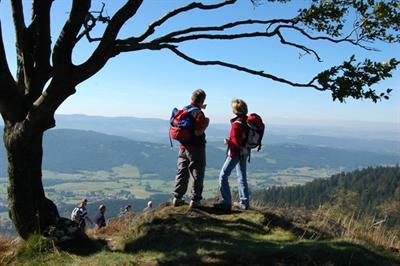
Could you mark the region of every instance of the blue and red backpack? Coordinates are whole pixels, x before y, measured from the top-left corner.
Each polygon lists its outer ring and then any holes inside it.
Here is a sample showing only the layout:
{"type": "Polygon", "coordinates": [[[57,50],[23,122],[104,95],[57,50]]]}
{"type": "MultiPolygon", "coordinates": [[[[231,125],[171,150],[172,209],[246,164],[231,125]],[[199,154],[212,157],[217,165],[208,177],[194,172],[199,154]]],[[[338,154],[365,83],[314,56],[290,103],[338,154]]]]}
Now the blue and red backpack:
{"type": "Polygon", "coordinates": [[[169,133],[171,146],[172,147],[172,139],[179,141],[183,145],[188,143],[191,139],[193,135],[195,121],[191,111],[200,110],[200,108],[196,106],[187,106],[180,110],[176,108],[173,109],[170,119],[170,129],[169,133]]]}

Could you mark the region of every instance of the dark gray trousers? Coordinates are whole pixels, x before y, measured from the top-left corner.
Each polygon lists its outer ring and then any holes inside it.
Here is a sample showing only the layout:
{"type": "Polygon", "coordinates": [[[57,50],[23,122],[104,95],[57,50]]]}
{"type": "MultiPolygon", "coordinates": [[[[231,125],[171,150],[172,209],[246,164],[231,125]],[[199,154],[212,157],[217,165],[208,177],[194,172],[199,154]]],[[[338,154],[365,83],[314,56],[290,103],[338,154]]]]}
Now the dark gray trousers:
{"type": "Polygon", "coordinates": [[[202,198],[203,184],[205,172],[206,162],[205,147],[194,147],[189,150],[187,149],[180,149],[179,152],[177,162],[177,174],[175,180],[175,188],[173,194],[175,198],[181,199],[186,192],[188,187],[189,179],[191,176],[193,179],[193,184],[191,194],[191,199],[194,201],[200,201],[202,198]]]}

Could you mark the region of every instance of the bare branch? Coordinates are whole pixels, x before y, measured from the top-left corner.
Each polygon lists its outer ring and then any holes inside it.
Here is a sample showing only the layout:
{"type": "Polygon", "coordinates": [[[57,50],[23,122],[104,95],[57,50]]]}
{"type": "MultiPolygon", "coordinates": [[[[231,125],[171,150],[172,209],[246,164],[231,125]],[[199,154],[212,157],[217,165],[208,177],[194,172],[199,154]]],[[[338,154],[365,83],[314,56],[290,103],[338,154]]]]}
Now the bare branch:
{"type": "Polygon", "coordinates": [[[218,26],[197,27],[193,27],[181,30],[175,31],[153,40],[147,43],[138,43],[138,38],[131,38],[116,40],[115,45],[116,54],[120,52],[135,51],[145,49],[150,49],[152,50],[159,49],[162,43],[176,43],[198,39],[218,39],[222,40],[231,39],[235,39],[251,37],[270,37],[278,33],[275,32],[271,33],[262,32],[258,32],[238,34],[228,34],[220,35],[207,33],[194,35],[188,35],[180,37],[176,37],[178,36],[190,33],[198,32],[217,31],[222,31],[242,25],[260,24],[265,25],[271,25],[279,23],[285,23],[293,25],[298,22],[294,19],[283,19],[261,20],[253,20],[249,19],[247,20],[237,21],[218,26]]]}
{"type": "MultiPolygon", "coordinates": [[[[0,24],[0,72],[2,75],[2,77],[4,77],[3,75],[5,75],[11,77],[11,79],[13,79],[7,61],[4,45],[2,36],[2,32],[1,21],[0,24]]],[[[2,86],[0,89],[4,89],[2,86]]]]}
{"type": "Polygon", "coordinates": [[[16,94],[17,92],[15,88],[16,86],[14,79],[11,73],[8,65],[3,41],[2,34],[1,21],[0,24],[0,111],[2,114],[5,108],[4,106],[5,104],[12,94],[16,94]]]}
{"type": "Polygon", "coordinates": [[[57,76],[57,71],[63,72],[67,71],[72,65],[72,51],[75,44],[76,38],[84,22],[86,16],[90,7],[91,1],[89,0],[74,0],[72,6],[70,14],[68,19],[64,26],[60,35],[57,41],[53,51],[53,65],[55,69],[55,75],[57,76]]]}
{"type": "Polygon", "coordinates": [[[346,42],[370,51],[378,51],[378,50],[372,47],[365,46],[359,43],[362,39],[353,40],[348,38],[349,36],[346,37],[341,39],[335,39],[330,37],[324,36],[315,36],[317,37],[312,36],[303,29],[300,28],[295,26],[284,25],[280,25],[279,28],[286,28],[295,30],[299,32],[304,36],[311,40],[325,40],[334,43],[341,43],[346,42]]]}
{"type": "Polygon", "coordinates": [[[33,103],[40,95],[45,84],[51,76],[52,68],[50,64],[51,47],[50,24],[50,11],[53,0],[34,0],[32,5],[33,9],[32,16],[32,22],[29,27],[29,31],[32,37],[33,53],[33,57],[35,62],[33,75],[32,76],[32,84],[28,91],[27,95],[29,102],[33,103]]]}
{"type": "Polygon", "coordinates": [[[22,0],[12,0],[11,2],[13,18],[16,35],[16,43],[17,65],[17,82],[20,92],[23,92],[26,87],[29,87],[30,80],[28,78],[32,76],[33,66],[33,60],[30,55],[27,43],[28,41],[28,32],[25,23],[24,18],[22,0]]]}
{"type": "Polygon", "coordinates": [[[12,0],[11,2],[14,25],[16,34],[16,41],[17,49],[22,49],[26,32],[25,33],[26,29],[24,18],[22,1],[20,0],[12,0]]]}
{"type": "Polygon", "coordinates": [[[277,32],[248,32],[250,33],[230,34],[201,34],[187,35],[185,36],[167,39],[166,40],[162,39],[160,40],[164,43],[181,43],[187,41],[202,39],[219,40],[230,40],[243,38],[262,37],[271,37],[277,34],[277,32]]]}
{"type": "Polygon", "coordinates": [[[117,53],[121,52],[134,51],[146,49],[155,50],[161,47],[166,48],[162,45],[170,45],[173,43],[178,43],[195,40],[201,39],[218,40],[230,40],[243,38],[260,37],[271,37],[277,34],[277,32],[269,32],[271,33],[263,32],[250,32],[252,33],[230,34],[200,34],[188,35],[180,37],[174,38],[167,38],[163,37],[159,38],[147,43],[138,43],[134,38],[130,38],[122,40],[115,40],[115,52],[117,53]]]}
{"type": "Polygon", "coordinates": [[[348,39],[355,33],[357,37],[356,40],[360,40],[363,39],[359,37],[359,32],[358,32],[361,27],[367,22],[370,15],[367,15],[365,18],[364,16],[361,22],[359,22],[359,18],[356,18],[353,24],[353,28],[351,32],[343,39],[348,39]]]}
{"type": "Polygon", "coordinates": [[[111,19],[107,16],[103,16],[103,12],[105,7],[105,3],[102,2],[102,7],[100,11],[90,11],[87,15],[84,24],[83,23],[84,28],[83,32],[80,33],[76,39],[76,42],[80,42],[78,41],[84,36],[86,36],[88,41],[91,42],[97,41],[101,41],[102,38],[93,38],[90,36],[90,32],[94,29],[97,23],[97,22],[108,23],[111,19]],[[93,14],[98,12],[98,16],[96,18],[93,14]]]}
{"type": "Polygon", "coordinates": [[[117,41],[116,40],[114,48],[113,53],[114,56],[119,54],[120,53],[125,52],[129,52],[143,50],[160,50],[166,48],[168,48],[173,45],[165,44],[161,44],[153,42],[146,43],[142,43],[136,44],[138,43],[132,43],[134,44],[124,42],[120,43],[121,42],[117,41]]]}
{"type": "Polygon", "coordinates": [[[144,40],[155,32],[155,28],[161,25],[171,18],[181,13],[186,12],[190,10],[197,9],[208,10],[217,9],[227,5],[233,4],[237,1],[235,0],[225,0],[225,1],[215,4],[209,5],[205,5],[201,3],[197,2],[194,2],[186,6],[181,7],[174,10],[168,13],[158,20],[149,25],[148,29],[139,37],[134,39],[138,42],[139,42],[144,40]]]}
{"type": "Polygon", "coordinates": [[[109,22],[107,27],[105,31],[97,48],[86,62],[76,67],[74,73],[74,77],[77,83],[87,79],[99,71],[114,54],[113,53],[115,52],[114,47],[116,38],[121,28],[128,19],[135,15],[137,11],[142,4],[143,0],[128,0],[126,4],[119,9],[109,22]]]}
{"type": "Polygon", "coordinates": [[[281,43],[284,44],[291,46],[293,46],[302,50],[308,54],[314,54],[314,55],[317,59],[319,62],[323,62],[316,51],[305,46],[290,42],[286,41],[282,35],[281,32],[278,31],[277,34],[279,36],[280,40],[281,43]]]}
{"type": "Polygon", "coordinates": [[[296,24],[295,20],[289,19],[283,19],[263,20],[248,20],[236,21],[219,26],[197,27],[193,27],[182,30],[172,32],[166,35],[156,39],[154,40],[157,41],[161,39],[169,39],[169,38],[190,33],[205,31],[223,31],[226,29],[228,29],[243,25],[250,25],[254,24],[271,25],[279,23],[292,24],[296,24]]]}
{"type": "Polygon", "coordinates": [[[188,56],[177,49],[176,46],[168,45],[170,46],[164,46],[173,52],[180,57],[194,64],[199,65],[218,65],[244,72],[254,75],[260,76],[266,78],[283,83],[296,87],[309,87],[314,88],[318,90],[325,90],[321,88],[312,83],[317,79],[313,78],[309,83],[302,84],[304,83],[297,83],[281,78],[275,76],[271,74],[266,73],[263,71],[258,71],[247,68],[234,64],[224,62],[216,60],[217,61],[201,61],[188,56]]]}

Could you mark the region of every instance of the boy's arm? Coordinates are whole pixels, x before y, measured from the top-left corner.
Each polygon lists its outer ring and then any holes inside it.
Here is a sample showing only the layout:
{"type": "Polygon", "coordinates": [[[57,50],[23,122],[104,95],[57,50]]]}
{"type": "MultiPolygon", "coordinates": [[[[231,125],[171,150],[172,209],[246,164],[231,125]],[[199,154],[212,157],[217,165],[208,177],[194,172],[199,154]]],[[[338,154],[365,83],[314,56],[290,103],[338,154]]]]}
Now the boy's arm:
{"type": "Polygon", "coordinates": [[[197,136],[198,136],[202,135],[209,124],[209,118],[205,117],[204,113],[200,111],[194,114],[195,120],[196,121],[195,126],[194,134],[197,136]]]}

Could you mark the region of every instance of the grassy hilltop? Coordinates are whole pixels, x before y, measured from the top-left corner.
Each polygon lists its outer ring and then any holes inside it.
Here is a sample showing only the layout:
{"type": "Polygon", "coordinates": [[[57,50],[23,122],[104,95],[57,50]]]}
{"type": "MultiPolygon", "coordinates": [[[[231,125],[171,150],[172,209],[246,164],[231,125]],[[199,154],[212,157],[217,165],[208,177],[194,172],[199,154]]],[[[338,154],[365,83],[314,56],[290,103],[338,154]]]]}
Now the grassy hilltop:
{"type": "Polygon", "coordinates": [[[297,209],[272,209],[241,211],[235,210],[231,213],[217,213],[210,207],[205,206],[200,210],[188,210],[187,206],[175,208],[163,203],[163,206],[149,212],[111,220],[105,230],[99,233],[89,232],[90,241],[84,244],[80,243],[70,247],[70,252],[59,250],[50,242],[38,236],[18,244],[13,244],[4,237],[0,242],[0,264],[11,265],[197,265],[202,264],[229,265],[400,265],[400,255],[397,249],[392,251],[375,246],[362,240],[344,238],[343,231],[347,230],[318,214],[297,209]]]}

